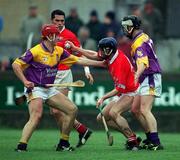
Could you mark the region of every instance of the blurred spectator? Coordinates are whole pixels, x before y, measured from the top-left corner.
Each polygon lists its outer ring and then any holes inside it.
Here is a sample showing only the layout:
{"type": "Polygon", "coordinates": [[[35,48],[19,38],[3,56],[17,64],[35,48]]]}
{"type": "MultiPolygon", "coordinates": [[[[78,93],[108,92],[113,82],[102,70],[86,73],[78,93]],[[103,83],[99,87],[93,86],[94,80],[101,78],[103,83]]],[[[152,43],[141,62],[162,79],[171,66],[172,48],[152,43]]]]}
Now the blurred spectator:
{"type": "Polygon", "coordinates": [[[141,28],[144,32],[145,33],[149,35],[151,37],[153,37],[153,30],[152,25],[149,21],[144,18],[146,17],[142,17],[142,12],[140,8],[141,7],[137,5],[133,5],[135,6],[132,6],[131,10],[131,14],[136,16],[140,18],[141,20],[141,24],[142,22],[141,28]]]}
{"type": "Polygon", "coordinates": [[[0,16],[0,32],[2,32],[3,28],[3,18],[4,17],[0,16]]]}
{"type": "Polygon", "coordinates": [[[122,50],[129,59],[133,65],[132,61],[131,50],[131,45],[132,43],[130,39],[125,36],[122,30],[120,31],[119,32],[117,36],[118,48],[118,49],[122,50]]]}
{"type": "Polygon", "coordinates": [[[77,14],[77,9],[76,8],[72,8],[70,11],[69,16],[66,18],[65,23],[66,28],[70,30],[77,35],[78,31],[81,26],[83,26],[83,22],[82,21],[79,17],[78,12],[77,14]]]}
{"type": "Polygon", "coordinates": [[[0,71],[5,71],[11,69],[11,65],[10,61],[8,57],[3,57],[0,63],[0,71]]]}
{"type": "Polygon", "coordinates": [[[143,18],[144,18],[149,21],[149,22],[152,26],[152,30],[154,34],[153,37],[150,37],[155,41],[160,38],[161,38],[163,33],[162,34],[163,21],[162,16],[160,10],[159,10],[156,8],[155,8],[152,0],[146,0],[144,7],[143,14],[143,18]]]}
{"type": "Polygon", "coordinates": [[[29,7],[29,12],[27,16],[23,17],[20,29],[21,37],[22,46],[23,50],[24,51],[29,48],[33,46],[39,42],[41,38],[41,28],[44,22],[42,16],[38,15],[38,6],[35,4],[31,4],[29,7]],[[32,37],[32,41],[31,43],[31,39],[30,37],[32,37]],[[28,39],[29,38],[29,41],[28,39]],[[30,42],[27,42],[28,41],[30,42]]]}
{"type": "Polygon", "coordinates": [[[112,31],[115,35],[116,36],[120,29],[120,24],[117,23],[115,13],[113,11],[109,11],[105,14],[104,21],[104,22],[102,26],[103,37],[106,37],[107,36],[107,32],[111,31],[112,34],[112,31]]]}
{"type": "Polygon", "coordinates": [[[116,37],[116,34],[112,28],[109,28],[106,32],[106,36],[104,37],[116,37]]]}
{"type": "Polygon", "coordinates": [[[81,27],[78,33],[78,39],[79,39],[82,46],[82,48],[86,49],[95,50],[97,49],[96,45],[96,41],[91,38],[90,37],[90,33],[88,28],[83,26],[84,27],[81,27]]]}
{"type": "Polygon", "coordinates": [[[97,11],[96,10],[92,10],[90,13],[90,17],[89,21],[86,26],[87,26],[90,31],[90,37],[98,42],[101,38],[102,37],[101,33],[101,29],[102,25],[99,20],[97,11]]]}

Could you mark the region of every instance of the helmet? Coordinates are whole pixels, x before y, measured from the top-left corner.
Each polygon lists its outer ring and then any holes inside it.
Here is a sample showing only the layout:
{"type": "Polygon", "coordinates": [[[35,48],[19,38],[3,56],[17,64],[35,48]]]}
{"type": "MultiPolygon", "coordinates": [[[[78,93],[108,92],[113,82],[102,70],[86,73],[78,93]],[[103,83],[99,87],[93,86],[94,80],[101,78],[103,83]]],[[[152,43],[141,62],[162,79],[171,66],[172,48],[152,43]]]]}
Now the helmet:
{"type": "Polygon", "coordinates": [[[123,27],[126,26],[134,27],[135,29],[139,29],[141,25],[141,21],[137,16],[133,15],[129,15],[129,16],[124,17],[122,21],[122,25],[123,27]]]}
{"type": "Polygon", "coordinates": [[[123,31],[127,37],[130,37],[128,38],[132,39],[132,36],[134,29],[140,29],[141,21],[138,17],[134,15],[132,15],[124,17],[121,23],[123,30],[123,31]]]}
{"type": "Polygon", "coordinates": [[[41,31],[42,37],[46,37],[50,35],[54,35],[52,34],[58,35],[59,34],[59,30],[57,26],[53,24],[46,24],[42,26],[42,30],[41,31]]]}
{"type": "Polygon", "coordinates": [[[115,54],[117,50],[117,41],[112,37],[106,37],[108,38],[104,38],[99,41],[98,48],[98,53],[99,57],[103,58],[104,59],[108,59],[110,56],[115,54]]]}

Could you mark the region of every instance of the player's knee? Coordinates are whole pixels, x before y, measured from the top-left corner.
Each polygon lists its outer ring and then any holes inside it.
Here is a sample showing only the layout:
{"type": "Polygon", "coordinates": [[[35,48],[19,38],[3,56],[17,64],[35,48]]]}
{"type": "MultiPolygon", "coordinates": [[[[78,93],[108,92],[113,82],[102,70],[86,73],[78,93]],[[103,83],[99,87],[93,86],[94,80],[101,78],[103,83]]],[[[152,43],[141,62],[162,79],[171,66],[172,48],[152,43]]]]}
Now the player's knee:
{"type": "Polygon", "coordinates": [[[140,114],[140,110],[139,110],[135,108],[131,108],[131,113],[136,116],[138,116],[140,114]]]}
{"type": "Polygon", "coordinates": [[[102,120],[101,116],[102,115],[98,114],[96,119],[98,120],[96,121],[100,123],[102,120]]]}
{"type": "Polygon", "coordinates": [[[72,105],[69,109],[68,114],[72,116],[76,115],[78,111],[78,107],[77,109],[76,105],[72,104],[72,105]]]}
{"type": "Polygon", "coordinates": [[[59,116],[57,117],[61,116],[61,112],[57,109],[51,109],[51,114],[56,117],[59,116]]]}
{"type": "Polygon", "coordinates": [[[140,114],[141,114],[145,116],[147,115],[149,111],[146,107],[142,106],[141,106],[140,110],[140,114]]]}
{"type": "Polygon", "coordinates": [[[109,111],[109,115],[112,119],[116,119],[118,115],[116,111],[112,109],[109,111]]]}

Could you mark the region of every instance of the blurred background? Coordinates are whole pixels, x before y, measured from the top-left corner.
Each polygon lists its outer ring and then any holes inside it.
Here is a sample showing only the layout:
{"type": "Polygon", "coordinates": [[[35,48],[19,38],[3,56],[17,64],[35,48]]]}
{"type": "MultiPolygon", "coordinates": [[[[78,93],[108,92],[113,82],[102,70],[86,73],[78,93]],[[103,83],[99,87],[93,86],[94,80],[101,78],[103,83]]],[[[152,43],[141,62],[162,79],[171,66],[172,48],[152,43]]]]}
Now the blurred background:
{"type": "MultiPolygon", "coordinates": [[[[23,92],[23,86],[15,76],[12,70],[11,64],[14,59],[24,53],[27,47],[37,44],[40,40],[40,28],[45,23],[50,23],[50,14],[53,9],[62,9],[66,14],[66,27],[77,35],[81,43],[83,48],[97,50],[97,43],[102,37],[112,36],[116,38],[120,48],[127,54],[129,53],[131,42],[123,35],[120,24],[120,20],[125,16],[129,14],[133,14],[142,18],[142,27],[145,33],[149,34],[155,45],[155,49],[163,71],[163,92],[161,98],[156,99],[154,106],[155,115],[158,121],[160,131],[171,132],[175,132],[180,131],[180,102],[180,31],[179,27],[180,5],[180,0],[92,0],[5,0],[0,0],[0,127],[22,128],[28,117],[27,106],[15,106],[14,99],[23,92]]],[[[90,86],[86,80],[86,87],[82,89],[73,89],[69,97],[78,105],[80,112],[77,118],[94,129],[99,129],[99,125],[95,122],[98,111],[95,109],[96,99],[100,97],[113,88],[113,82],[105,69],[90,68],[95,80],[94,85],[90,86]]],[[[48,107],[46,107],[43,120],[39,128],[56,128],[55,120],[50,116],[48,107]]],[[[82,67],[73,66],[74,75],[74,79],[80,79],[85,80],[82,67]]],[[[132,125],[136,130],[140,129],[138,124],[134,120],[132,116],[128,112],[127,116],[132,125]]]]}

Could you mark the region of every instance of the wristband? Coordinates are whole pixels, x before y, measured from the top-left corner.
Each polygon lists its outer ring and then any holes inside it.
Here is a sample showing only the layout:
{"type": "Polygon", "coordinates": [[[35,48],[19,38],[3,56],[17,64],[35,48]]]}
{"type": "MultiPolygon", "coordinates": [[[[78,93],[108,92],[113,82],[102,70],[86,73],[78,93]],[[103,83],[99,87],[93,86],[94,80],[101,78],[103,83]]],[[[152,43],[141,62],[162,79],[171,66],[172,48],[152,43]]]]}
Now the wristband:
{"type": "Polygon", "coordinates": [[[90,73],[90,70],[88,66],[85,66],[84,69],[85,73],[88,74],[90,73]]]}

